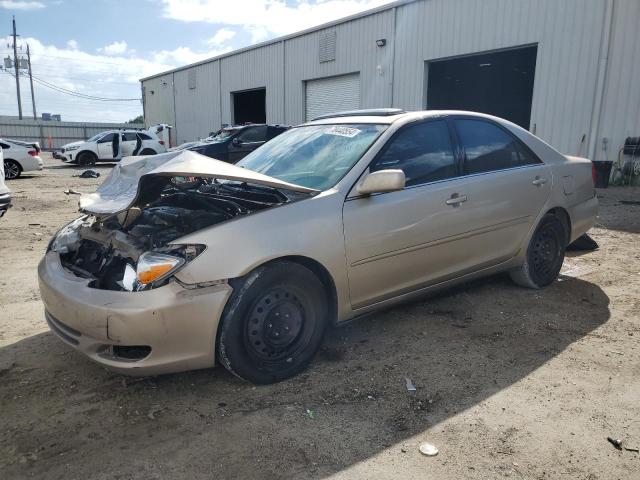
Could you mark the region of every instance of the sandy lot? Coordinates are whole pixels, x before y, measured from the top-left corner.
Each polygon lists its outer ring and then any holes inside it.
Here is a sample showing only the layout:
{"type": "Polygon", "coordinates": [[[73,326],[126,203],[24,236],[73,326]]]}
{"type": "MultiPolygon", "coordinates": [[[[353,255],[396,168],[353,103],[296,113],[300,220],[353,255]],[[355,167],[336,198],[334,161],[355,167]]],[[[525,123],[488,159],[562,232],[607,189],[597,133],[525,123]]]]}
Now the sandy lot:
{"type": "MultiPolygon", "coordinates": [[[[521,478],[528,479],[640,479],[640,454],[614,448],[605,437],[623,437],[626,446],[640,447],[640,205],[620,202],[640,200],[640,189],[609,189],[600,191],[601,213],[598,226],[591,232],[602,248],[596,252],[568,257],[563,271],[569,273],[543,292],[517,288],[504,276],[493,277],[363,319],[329,333],[322,350],[307,373],[273,386],[256,387],[243,383],[220,368],[153,378],[133,379],[110,373],[79,355],[48,332],[39,298],[35,268],[53,232],[77,215],[77,197],[62,194],[67,188],[90,192],[102,181],[74,178],[82,170],[66,167],[47,156],[45,170],[11,182],[15,206],[0,222],[0,473],[1,478],[96,479],[226,478],[457,479],[521,478]],[[417,446],[427,440],[441,449],[437,457],[422,457],[417,446]],[[418,388],[414,394],[406,390],[405,377],[410,377],[418,388]]],[[[111,167],[99,166],[104,176],[111,167]]]]}

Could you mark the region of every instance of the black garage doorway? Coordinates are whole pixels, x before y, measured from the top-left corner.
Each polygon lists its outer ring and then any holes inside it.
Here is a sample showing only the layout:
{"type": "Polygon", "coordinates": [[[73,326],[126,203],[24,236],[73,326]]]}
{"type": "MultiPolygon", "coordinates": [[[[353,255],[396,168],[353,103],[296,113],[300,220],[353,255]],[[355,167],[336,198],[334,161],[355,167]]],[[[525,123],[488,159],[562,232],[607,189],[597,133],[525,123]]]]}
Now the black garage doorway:
{"type": "Polygon", "coordinates": [[[490,114],[507,119],[529,130],[537,52],[537,46],[528,46],[501,51],[428,62],[426,67],[428,80],[427,91],[427,109],[451,109],[475,111],[490,114]]]}
{"type": "Polygon", "coordinates": [[[233,117],[234,124],[238,125],[248,123],[266,123],[266,88],[256,89],[232,93],[233,109],[234,114],[233,117]]]}

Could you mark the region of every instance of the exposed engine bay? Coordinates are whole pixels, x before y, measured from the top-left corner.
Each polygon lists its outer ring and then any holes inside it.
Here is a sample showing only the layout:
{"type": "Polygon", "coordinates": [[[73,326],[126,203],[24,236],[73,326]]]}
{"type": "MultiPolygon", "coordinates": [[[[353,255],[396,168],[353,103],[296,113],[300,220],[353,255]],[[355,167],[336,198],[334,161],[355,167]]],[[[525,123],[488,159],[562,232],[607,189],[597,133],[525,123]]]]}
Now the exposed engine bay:
{"type": "Polygon", "coordinates": [[[284,204],[307,195],[293,192],[285,192],[273,187],[252,184],[236,181],[218,181],[210,178],[186,177],[152,176],[141,188],[137,201],[125,211],[104,216],[88,215],[77,220],[60,231],[50,244],[50,249],[59,252],[63,266],[79,276],[92,279],[90,286],[94,288],[119,291],[137,289],[127,284],[126,278],[130,271],[134,272],[141,256],[147,252],[165,252],[189,261],[200,253],[197,248],[186,249],[172,248],[169,244],[175,240],[186,235],[237,217],[284,204]]]}

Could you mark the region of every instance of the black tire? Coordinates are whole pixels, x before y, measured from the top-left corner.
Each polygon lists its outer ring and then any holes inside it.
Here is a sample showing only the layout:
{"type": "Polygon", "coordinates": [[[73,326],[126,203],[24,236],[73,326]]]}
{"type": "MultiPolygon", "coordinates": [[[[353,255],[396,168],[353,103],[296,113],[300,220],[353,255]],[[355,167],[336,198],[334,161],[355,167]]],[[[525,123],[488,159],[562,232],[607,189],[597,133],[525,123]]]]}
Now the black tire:
{"type": "Polygon", "coordinates": [[[86,151],[87,152],[81,152],[76,158],[77,164],[80,166],[86,166],[93,165],[97,162],[97,157],[94,153],[86,151]]]}
{"type": "Polygon", "coordinates": [[[217,354],[219,362],[229,371],[243,380],[258,384],[269,384],[294,376],[306,368],[321,345],[328,319],[327,296],[323,285],[312,271],[294,262],[280,261],[256,269],[236,285],[223,313],[217,337],[217,354]]]}
{"type": "Polygon", "coordinates": [[[146,148],[141,151],[139,155],[155,155],[157,152],[152,149],[148,148],[146,148]]]}
{"type": "Polygon", "coordinates": [[[560,218],[552,214],[545,214],[538,225],[528,245],[524,264],[520,267],[511,271],[510,276],[515,283],[524,287],[538,289],[548,286],[556,280],[563,264],[567,242],[567,228],[560,218]]]}
{"type": "Polygon", "coordinates": [[[4,164],[5,180],[11,180],[19,178],[22,172],[22,168],[19,163],[14,160],[10,159],[4,159],[4,164]]]}

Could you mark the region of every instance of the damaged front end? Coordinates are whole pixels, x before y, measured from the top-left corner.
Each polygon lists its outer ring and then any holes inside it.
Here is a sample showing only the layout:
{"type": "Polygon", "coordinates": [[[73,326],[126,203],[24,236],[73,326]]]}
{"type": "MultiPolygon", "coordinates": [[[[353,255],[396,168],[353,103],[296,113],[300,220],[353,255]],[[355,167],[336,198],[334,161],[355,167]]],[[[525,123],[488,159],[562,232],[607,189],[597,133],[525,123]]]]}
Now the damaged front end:
{"type": "Polygon", "coordinates": [[[220,183],[213,179],[172,177],[160,177],[142,193],[143,205],[137,205],[117,214],[103,216],[85,215],[61,230],[51,243],[50,249],[59,253],[62,265],[80,277],[93,279],[89,285],[93,288],[109,290],[142,290],[162,285],[173,274],[204,251],[205,245],[170,245],[174,240],[202,229],[245,215],[286,203],[291,200],[287,195],[272,188],[230,182],[220,183]]]}
{"type": "MultiPolygon", "coordinates": [[[[186,175],[184,152],[179,158],[170,157],[168,162],[145,167],[143,161],[124,163],[122,168],[116,167],[104,184],[80,207],[86,214],[63,228],[50,242],[49,250],[58,253],[63,267],[80,277],[90,279],[90,288],[117,291],[133,291],[144,290],[164,285],[173,275],[205,250],[206,245],[173,244],[174,241],[189,234],[226,221],[307,197],[309,193],[304,187],[293,189],[279,188],[267,177],[267,181],[241,168],[223,164],[218,174],[211,171],[211,162],[222,163],[208,158],[202,175],[186,175]],[[127,169],[137,169],[138,175],[130,176],[127,169]]],[[[188,152],[186,160],[194,163],[193,153],[188,152]]]]}

